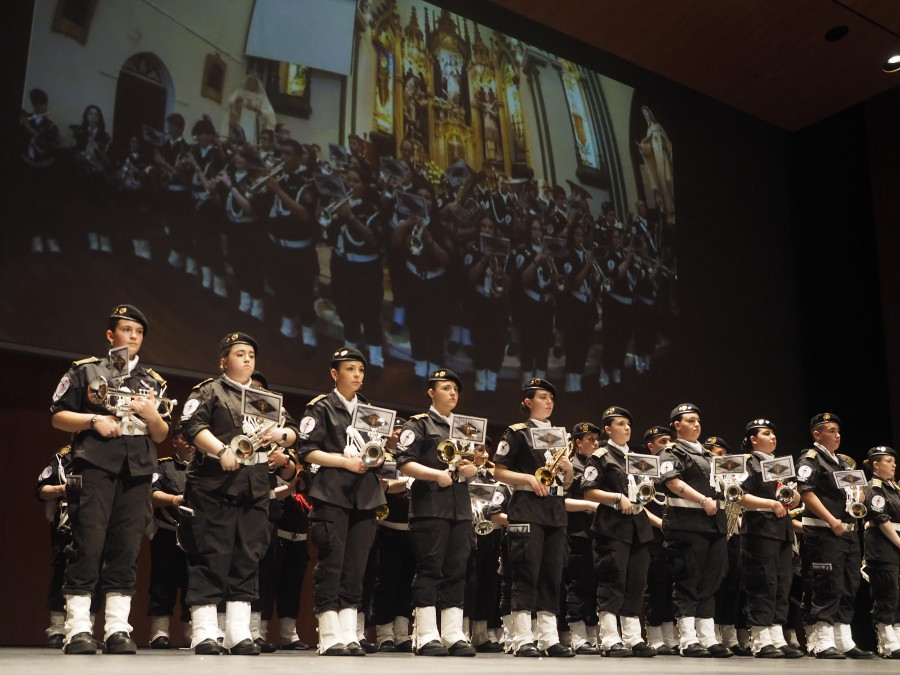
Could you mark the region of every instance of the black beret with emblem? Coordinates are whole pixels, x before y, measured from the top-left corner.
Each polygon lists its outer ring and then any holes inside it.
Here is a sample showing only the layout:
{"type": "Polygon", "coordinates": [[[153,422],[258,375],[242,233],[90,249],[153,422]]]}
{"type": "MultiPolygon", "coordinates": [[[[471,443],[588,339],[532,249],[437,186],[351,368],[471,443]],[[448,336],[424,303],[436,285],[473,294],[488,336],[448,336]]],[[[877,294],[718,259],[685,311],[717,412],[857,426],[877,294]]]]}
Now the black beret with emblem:
{"type": "Polygon", "coordinates": [[[701,445],[708,450],[716,446],[724,448],[728,453],[731,453],[731,449],[725,440],[725,439],[719,436],[711,436],[706,439],[701,445]]]}
{"type": "Polygon", "coordinates": [[[757,418],[747,423],[745,430],[747,438],[750,436],[752,431],[759,429],[767,428],[776,431],[775,427],[773,423],[767,419],[763,418],[757,418]]]}
{"type": "Polygon", "coordinates": [[[352,347],[345,347],[338,348],[332,355],[331,362],[331,367],[336,368],[339,363],[347,361],[358,361],[367,366],[367,360],[359,349],[352,347]]]}
{"type": "Polygon", "coordinates": [[[573,439],[577,440],[582,438],[585,434],[593,433],[600,434],[600,428],[595,424],[588,422],[583,422],[575,425],[572,428],[571,434],[573,439]]]}
{"type": "Polygon", "coordinates": [[[657,425],[648,429],[643,436],[644,443],[648,443],[658,437],[665,435],[671,435],[669,427],[665,425],[657,425]]]}
{"type": "Polygon", "coordinates": [[[255,380],[261,383],[261,384],[264,389],[268,389],[269,387],[267,379],[261,371],[255,370],[251,377],[251,381],[255,380]]]}
{"type": "Polygon", "coordinates": [[[810,422],[810,431],[814,430],[818,426],[828,423],[836,423],[840,428],[841,424],[840,418],[836,414],[826,412],[815,415],[810,422]]]}
{"type": "Polygon", "coordinates": [[[674,422],[678,420],[682,414],[695,413],[700,415],[700,409],[695,405],[691,403],[682,403],[675,407],[670,414],[670,422],[674,422]]]}
{"type": "Polygon", "coordinates": [[[633,422],[633,418],[630,412],[625,408],[618,406],[611,406],[604,410],[601,420],[601,424],[606,427],[608,422],[609,421],[616,417],[623,417],[628,419],[630,423],[633,422]]]}
{"type": "Polygon", "coordinates": [[[444,381],[449,381],[455,383],[459,391],[462,391],[461,381],[458,375],[453,371],[445,368],[441,368],[432,372],[427,379],[428,384],[430,386],[437,382],[444,381]]]}
{"type": "Polygon", "coordinates": [[[112,309],[109,319],[124,319],[134,321],[140,324],[143,327],[145,335],[148,331],[148,322],[144,314],[138,309],[132,305],[128,304],[121,304],[112,309]]]}
{"type": "Polygon", "coordinates": [[[540,389],[548,391],[555,398],[557,394],[555,386],[545,379],[539,378],[531,378],[523,387],[523,394],[527,395],[531,391],[540,389]]]}
{"type": "Polygon", "coordinates": [[[883,455],[888,455],[892,456],[896,458],[896,453],[894,449],[888,446],[883,445],[870,448],[867,453],[867,459],[871,460],[875,457],[883,455]]]}
{"type": "Polygon", "coordinates": [[[403,427],[407,422],[408,421],[404,418],[399,416],[396,416],[394,422],[394,428],[403,427]]]}
{"type": "Polygon", "coordinates": [[[258,345],[255,339],[246,333],[240,332],[234,332],[228,334],[221,339],[219,347],[220,351],[224,351],[233,345],[238,344],[246,344],[252,347],[258,355],[258,345]]]}

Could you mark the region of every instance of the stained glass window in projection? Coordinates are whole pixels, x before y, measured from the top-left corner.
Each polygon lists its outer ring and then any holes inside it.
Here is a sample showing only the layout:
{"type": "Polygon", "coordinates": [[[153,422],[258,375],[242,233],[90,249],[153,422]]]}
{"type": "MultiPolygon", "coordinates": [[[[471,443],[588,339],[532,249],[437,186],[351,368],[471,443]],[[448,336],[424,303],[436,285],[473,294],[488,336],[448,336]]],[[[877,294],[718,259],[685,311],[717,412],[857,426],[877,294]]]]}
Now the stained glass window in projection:
{"type": "Polygon", "coordinates": [[[586,111],[579,73],[575,65],[563,59],[559,59],[562,69],[561,74],[568,104],[573,131],[580,163],[596,169],[600,169],[600,161],[599,152],[592,128],[590,117],[586,111]]]}
{"type": "Polygon", "coordinates": [[[518,85],[517,71],[508,59],[504,59],[502,65],[502,74],[507,103],[509,122],[511,130],[513,162],[524,164],[527,160],[525,136],[525,129],[518,85]]]}
{"type": "Polygon", "coordinates": [[[376,59],[374,119],[376,130],[387,133],[392,133],[394,129],[393,89],[394,73],[394,59],[390,49],[379,43],[375,43],[376,59]]]}

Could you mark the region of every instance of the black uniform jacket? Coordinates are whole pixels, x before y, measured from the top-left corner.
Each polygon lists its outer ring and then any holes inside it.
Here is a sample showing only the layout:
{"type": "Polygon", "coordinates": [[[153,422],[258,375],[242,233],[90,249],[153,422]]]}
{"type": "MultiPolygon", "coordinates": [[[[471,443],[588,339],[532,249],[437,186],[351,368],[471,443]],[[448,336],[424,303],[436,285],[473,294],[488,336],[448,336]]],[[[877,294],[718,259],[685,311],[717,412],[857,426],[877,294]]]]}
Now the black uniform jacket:
{"type": "MultiPolygon", "coordinates": [[[[595,489],[628,495],[628,477],[624,452],[611,445],[607,445],[594,452],[587,462],[582,487],[584,491],[595,489]]],[[[600,504],[595,514],[591,528],[592,532],[599,536],[625,542],[647,543],[653,539],[650,521],[642,509],[641,513],[625,515],[616,508],[600,504]]]]}
{"type": "Polygon", "coordinates": [[[817,449],[809,449],[802,456],[797,467],[798,491],[801,495],[807,492],[814,492],[826,509],[836,518],[846,523],[855,523],[856,521],[846,510],[846,494],[843,488],[838,488],[833,475],[836,471],[852,470],[852,467],[843,458],[836,456],[833,461],[826,452],[817,449]]]}
{"type": "MultiPolygon", "coordinates": [[[[343,404],[340,396],[335,390],[328,394],[318,396],[309,403],[299,426],[298,456],[301,461],[308,461],[307,456],[314,450],[343,454],[347,441],[346,429],[351,423],[351,416],[343,404]]],[[[311,497],[344,508],[373,509],[386,503],[379,479],[373,471],[358,474],[342,468],[320,466],[315,475],[310,492],[311,497]]],[[[357,395],[358,402],[367,403],[361,396],[357,395]]]]}
{"type": "MultiPolygon", "coordinates": [[[[680,441],[668,445],[659,453],[660,461],[660,478],[656,486],[670,498],[678,498],[682,496],[672,492],[666,488],[666,482],[674,478],[680,478],[692,488],[705,496],[716,499],[720,496],[710,484],[710,475],[711,467],[710,456],[704,452],[698,452],[680,441]]],[[[663,529],[679,530],[703,533],[715,533],[726,534],[727,530],[726,517],[723,509],[719,509],[715,516],[708,516],[702,508],[679,507],[668,503],[663,520],[663,529]]]]}
{"type": "MultiPolygon", "coordinates": [[[[397,449],[396,459],[400,470],[406,463],[414,461],[428,468],[440,470],[446,470],[449,466],[438,458],[436,449],[438,444],[449,437],[450,429],[446,421],[433,411],[412,416],[404,426],[397,449]]],[[[410,492],[410,500],[409,518],[434,517],[455,520],[472,520],[472,506],[466,481],[458,482],[454,473],[454,481],[449,487],[440,487],[437,482],[426,480],[414,480],[410,492]]]]}
{"type": "MultiPolygon", "coordinates": [[[[589,537],[592,535],[589,530],[593,519],[593,514],[586,511],[578,511],[574,512],[568,512],[568,525],[567,532],[570,537],[574,536],[589,537]]],[[[588,458],[576,452],[571,457],[571,461],[574,471],[574,479],[572,484],[568,491],[568,497],[574,499],[584,499],[583,478],[583,473],[589,458],[588,458]]]]}
{"type": "MultiPolygon", "coordinates": [[[[111,388],[136,392],[143,390],[154,390],[156,398],[162,396],[165,390],[165,381],[153,371],[138,364],[130,374],[120,383],[114,383],[108,357],[101,359],[91,357],[74,363],[72,367],[61,380],[54,395],[50,410],[51,414],[63,411],[101,415],[114,415],[101,403],[92,403],[87,396],[88,385],[94,377],[102,376],[108,380],[111,388]]],[[[157,449],[149,435],[123,436],[107,438],[92,430],[77,432],[72,442],[73,459],[83,460],[112,474],[120,474],[125,463],[130,476],[151,476],[157,467],[157,449]]],[[[169,415],[160,407],[164,420],[170,425],[169,415]]]]}
{"type": "MultiPolygon", "coordinates": [[[[740,534],[775,539],[781,541],[793,542],[793,531],[791,519],[787,516],[778,519],[773,512],[766,511],[746,510],[743,515],[740,534]]],[[[747,477],[741,485],[744,492],[764,499],[775,500],[778,487],[778,481],[764,482],[761,467],[761,462],[772,457],[763,453],[753,453],[747,456],[746,467],[747,477]]]]}
{"type": "Polygon", "coordinates": [[[900,490],[894,481],[886,481],[874,476],[868,490],[867,518],[869,525],[865,532],[865,557],[867,562],[875,562],[896,565],[900,564],[900,550],[884,535],[879,526],[885,522],[900,524],[900,490]]]}
{"type": "MultiPolygon", "coordinates": [[[[167,457],[159,460],[157,472],[153,474],[152,491],[160,491],[172,495],[183,495],[185,487],[187,463],[176,457],[167,457]]],[[[172,526],[178,526],[178,511],[176,506],[167,506],[155,508],[155,515],[160,521],[172,526]]]]}
{"type": "MultiPolygon", "coordinates": [[[[563,527],[567,526],[567,516],[565,508],[565,498],[561,494],[541,497],[521,486],[516,486],[509,504],[507,513],[510,523],[533,523],[546,526],[563,527]]],[[[544,450],[535,450],[532,446],[529,428],[537,426],[532,419],[526,423],[514,424],[506,429],[496,451],[494,461],[512,471],[528,474],[533,474],[548,462],[544,450]]]]}

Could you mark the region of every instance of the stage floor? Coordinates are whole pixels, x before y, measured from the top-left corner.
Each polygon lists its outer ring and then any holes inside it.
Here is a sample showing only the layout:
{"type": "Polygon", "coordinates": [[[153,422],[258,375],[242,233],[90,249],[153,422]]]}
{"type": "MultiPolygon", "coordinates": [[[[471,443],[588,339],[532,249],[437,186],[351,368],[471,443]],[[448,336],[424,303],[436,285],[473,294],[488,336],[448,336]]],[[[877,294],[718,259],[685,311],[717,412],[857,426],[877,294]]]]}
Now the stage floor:
{"type": "MultiPolygon", "coordinates": [[[[507,674],[513,668],[517,675],[525,673],[546,674],[548,670],[588,674],[612,667],[613,663],[602,657],[579,657],[555,660],[545,659],[518,659],[504,655],[479,655],[474,658],[450,658],[418,657],[408,654],[377,654],[355,659],[351,657],[320,657],[312,652],[279,652],[252,657],[200,657],[187,650],[155,651],[140,648],[137,655],[65,655],[60,651],[43,648],[0,648],[0,670],[5,675],[57,672],[63,667],[68,672],[89,672],[96,675],[156,675],[171,668],[176,672],[189,668],[192,675],[211,673],[218,675],[247,675],[310,669],[318,675],[345,674],[354,670],[370,675],[393,675],[413,669],[426,669],[430,674],[447,673],[507,674]]],[[[617,659],[614,665],[616,673],[657,674],[661,671],[694,675],[729,673],[758,673],[769,667],[777,668],[781,675],[785,673],[896,672],[898,666],[889,660],[877,659],[862,662],[820,660],[809,658],[771,662],[744,657],[725,659],[689,659],[678,657],[657,657],[650,659],[617,659]]]]}

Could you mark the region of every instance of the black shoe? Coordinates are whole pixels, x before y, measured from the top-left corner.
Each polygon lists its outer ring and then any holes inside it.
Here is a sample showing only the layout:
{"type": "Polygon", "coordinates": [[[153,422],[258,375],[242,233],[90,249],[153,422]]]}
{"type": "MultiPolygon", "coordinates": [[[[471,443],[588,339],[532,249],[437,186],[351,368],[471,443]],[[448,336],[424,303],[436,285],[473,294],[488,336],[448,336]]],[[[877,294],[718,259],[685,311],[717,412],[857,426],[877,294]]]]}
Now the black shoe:
{"type": "Polygon", "coordinates": [[[63,648],[65,654],[95,654],[97,651],[97,645],[91,634],[87,632],[84,632],[74,635],[63,648]]]}
{"type": "Polygon", "coordinates": [[[900,649],[898,649],[893,651],[889,654],[884,655],[884,658],[893,659],[900,659],[900,649]]]}
{"type": "Polygon", "coordinates": [[[734,645],[729,647],[729,648],[735,656],[748,657],[754,656],[751,649],[745,648],[739,645],[734,645]]]}
{"type": "Polygon", "coordinates": [[[207,638],[196,645],[193,652],[197,655],[220,655],[222,651],[217,641],[211,638],[207,638]]]}
{"type": "Polygon", "coordinates": [[[348,651],[350,656],[365,656],[367,652],[358,642],[352,642],[345,645],[348,651]]]}
{"type": "Polygon", "coordinates": [[[552,645],[543,651],[543,655],[549,657],[566,658],[575,656],[575,652],[571,649],[559,643],[552,645]]]}
{"type": "Polygon", "coordinates": [[[395,644],[392,640],[386,640],[378,647],[377,651],[383,653],[395,653],[397,650],[395,644]]]}
{"type": "Polygon", "coordinates": [[[309,645],[302,641],[298,639],[288,644],[279,646],[281,650],[308,650],[310,649],[309,645]]]}
{"type": "Polygon", "coordinates": [[[260,646],[255,642],[249,638],[246,638],[230,648],[229,653],[232,655],[258,655],[261,653],[260,646]]]}
{"type": "Polygon", "coordinates": [[[540,657],[541,653],[533,643],[526,643],[517,649],[514,654],[517,657],[540,657]]]}
{"type": "Polygon", "coordinates": [[[840,652],[834,647],[830,647],[824,650],[815,652],[815,657],[821,659],[846,659],[844,653],[840,652]]]}
{"type": "Polygon", "coordinates": [[[680,650],[681,657],[704,658],[713,656],[708,650],[704,648],[698,643],[693,643],[680,650]]]}
{"type": "Polygon", "coordinates": [[[47,646],[53,649],[58,649],[62,648],[64,643],[65,637],[63,634],[55,634],[48,637],[48,641],[47,646]]]}
{"type": "Polygon", "coordinates": [[[855,646],[849,650],[844,652],[845,656],[852,659],[871,659],[875,657],[875,653],[873,652],[861,649],[857,646],[855,646]]]}
{"type": "Polygon", "coordinates": [[[651,647],[644,642],[640,642],[631,647],[633,656],[646,658],[655,657],[658,653],[656,649],[651,647]]]}
{"type": "Polygon", "coordinates": [[[658,656],[669,656],[678,655],[677,649],[664,645],[655,648],[658,656]]]}
{"type": "Polygon", "coordinates": [[[502,646],[498,643],[491,640],[488,640],[483,643],[475,647],[475,651],[479,653],[499,653],[503,651],[502,646]]]}
{"type": "Polygon", "coordinates": [[[793,659],[796,658],[801,658],[805,656],[805,652],[798,648],[793,647],[789,645],[785,645],[780,647],[780,651],[784,654],[785,658],[793,659]]]}
{"type": "Polygon", "coordinates": [[[784,653],[773,645],[771,644],[767,644],[761,648],[753,655],[757,658],[784,658],[784,653]]]}
{"type": "Polygon", "coordinates": [[[719,643],[716,643],[706,648],[712,657],[716,658],[728,658],[734,655],[730,649],[719,643]]]}
{"type": "Polygon", "coordinates": [[[396,651],[402,653],[412,653],[413,651],[412,640],[407,640],[400,643],[396,644],[396,651]]]}
{"type": "Polygon", "coordinates": [[[261,637],[254,640],[254,644],[258,647],[261,653],[274,653],[278,649],[277,645],[273,644],[267,642],[264,638],[261,637]]]}
{"type": "Polygon", "coordinates": [[[365,639],[360,639],[359,644],[365,651],[368,654],[374,653],[378,651],[378,647],[365,639]]]}
{"type": "Polygon", "coordinates": [[[320,653],[325,656],[350,656],[350,652],[346,645],[342,643],[337,643],[326,649],[324,652],[320,653]]]}
{"type": "Polygon", "coordinates": [[[592,644],[590,643],[585,643],[579,647],[575,651],[576,655],[602,655],[602,651],[592,644]]]}
{"type": "Polygon", "coordinates": [[[604,650],[604,656],[614,658],[632,657],[632,650],[624,646],[624,643],[616,643],[611,647],[604,650]]]}
{"type": "Polygon", "coordinates": [[[435,639],[430,641],[416,649],[416,654],[426,656],[449,656],[449,651],[442,643],[440,640],[435,639]]]}
{"type": "Polygon", "coordinates": [[[103,652],[110,654],[136,654],[136,645],[134,641],[127,632],[122,631],[111,634],[106,640],[103,652]]]}
{"type": "Polygon", "coordinates": [[[449,647],[448,650],[449,656],[460,657],[466,657],[475,656],[476,652],[472,645],[467,641],[463,640],[459,640],[449,647]]]}
{"type": "Polygon", "coordinates": [[[151,649],[160,650],[167,649],[171,649],[172,647],[171,643],[168,637],[164,635],[160,635],[152,640],[149,645],[151,649]]]}

